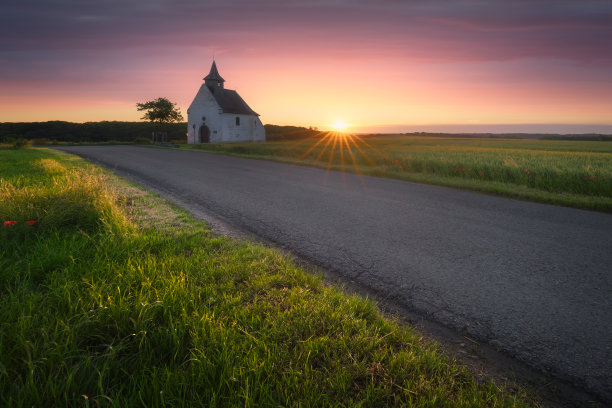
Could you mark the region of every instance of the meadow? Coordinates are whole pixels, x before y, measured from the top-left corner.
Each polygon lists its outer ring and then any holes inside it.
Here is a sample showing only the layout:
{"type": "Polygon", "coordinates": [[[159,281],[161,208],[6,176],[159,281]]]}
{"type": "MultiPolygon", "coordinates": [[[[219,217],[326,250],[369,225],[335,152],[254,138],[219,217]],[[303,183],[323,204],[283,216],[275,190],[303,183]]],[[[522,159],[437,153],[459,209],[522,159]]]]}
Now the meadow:
{"type": "Polygon", "coordinates": [[[441,352],[438,346],[413,329],[381,315],[373,302],[325,284],[321,276],[307,273],[282,252],[253,243],[214,235],[207,226],[166,201],[76,157],[47,149],[0,150],[0,392],[0,406],[221,407],[309,406],[368,407],[391,406],[446,407],[513,407],[538,405],[522,391],[479,378],[441,352]]]}
{"type": "Polygon", "coordinates": [[[185,145],[181,148],[198,149],[216,153],[287,162],[367,175],[397,178],[423,183],[440,185],[527,200],[599,211],[612,212],[612,141],[543,140],[488,138],[444,138],[401,135],[363,136],[328,133],[300,140],[267,142],[260,144],[217,144],[185,145]]]}

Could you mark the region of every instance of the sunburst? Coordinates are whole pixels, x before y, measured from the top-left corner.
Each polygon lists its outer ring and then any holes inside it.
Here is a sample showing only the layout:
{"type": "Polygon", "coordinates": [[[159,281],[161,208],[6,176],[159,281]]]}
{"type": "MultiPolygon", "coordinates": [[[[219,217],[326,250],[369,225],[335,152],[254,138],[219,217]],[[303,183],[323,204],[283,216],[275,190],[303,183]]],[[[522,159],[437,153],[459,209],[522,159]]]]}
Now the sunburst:
{"type": "Polygon", "coordinates": [[[349,125],[343,121],[341,120],[336,120],[331,126],[337,131],[341,132],[345,130],[349,125]]]}

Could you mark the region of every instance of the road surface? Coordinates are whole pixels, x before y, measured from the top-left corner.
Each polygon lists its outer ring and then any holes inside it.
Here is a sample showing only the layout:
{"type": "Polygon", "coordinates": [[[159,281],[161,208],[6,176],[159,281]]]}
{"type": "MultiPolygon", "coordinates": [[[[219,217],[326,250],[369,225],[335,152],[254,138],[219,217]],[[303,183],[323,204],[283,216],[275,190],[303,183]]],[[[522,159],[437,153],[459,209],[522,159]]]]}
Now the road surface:
{"type": "Polygon", "coordinates": [[[612,400],[612,215],[519,201],[396,180],[367,177],[299,166],[186,151],[125,146],[81,146],[63,148],[189,203],[232,224],[291,250],[298,255],[336,272],[346,279],[367,286],[385,298],[453,328],[485,341],[539,369],[581,385],[608,400],[612,400]]]}

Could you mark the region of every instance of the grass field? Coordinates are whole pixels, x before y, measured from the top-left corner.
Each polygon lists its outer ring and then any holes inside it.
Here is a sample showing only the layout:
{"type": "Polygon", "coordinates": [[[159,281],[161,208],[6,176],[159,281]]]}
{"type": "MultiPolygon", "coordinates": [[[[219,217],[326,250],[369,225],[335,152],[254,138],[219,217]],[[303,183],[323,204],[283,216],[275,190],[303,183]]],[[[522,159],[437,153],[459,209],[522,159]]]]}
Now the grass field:
{"type": "Polygon", "coordinates": [[[612,212],[612,141],[575,141],[508,139],[466,139],[405,136],[355,136],[330,133],[326,136],[286,142],[268,142],[264,144],[219,144],[185,145],[181,148],[199,149],[218,153],[288,162],[362,174],[403,179],[424,183],[441,185],[483,192],[515,198],[600,211],[612,212]]]}
{"type": "Polygon", "coordinates": [[[382,317],[372,302],[325,285],[320,277],[306,273],[279,251],[211,234],[207,226],[155,196],[125,182],[73,156],[43,149],[0,151],[0,395],[0,406],[139,406],[192,407],[334,406],[345,407],[418,406],[514,407],[534,404],[522,391],[510,391],[489,381],[476,380],[473,375],[440,353],[439,348],[412,329],[382,317]]]}

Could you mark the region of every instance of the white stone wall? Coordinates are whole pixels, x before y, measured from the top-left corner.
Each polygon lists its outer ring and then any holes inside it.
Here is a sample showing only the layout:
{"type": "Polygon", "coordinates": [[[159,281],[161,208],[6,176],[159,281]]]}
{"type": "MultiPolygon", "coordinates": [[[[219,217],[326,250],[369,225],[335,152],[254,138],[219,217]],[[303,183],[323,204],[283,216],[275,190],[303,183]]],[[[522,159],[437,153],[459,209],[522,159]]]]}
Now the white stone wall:
{"type": "Polygon", "coordinates": [[[261,122],[257,116],[251,115],[227,114],[223,114],[222,117],[223,126],[221,130],[222,134],[221,142],[242,142],[265,141],[265,131],[261,122]],[[236,118],[239,118],[240,124],[236,126],[236,118]]]}
{"type": "Polygon", "coordinates": [[[252,126],[253,141],[256,142],[265,142],[265,129],[260,119],[256,116],[251,116],[250,119],[252,126]]]}
{"type": "Polygon", "coordinates": [[[221,110],[209,89],[204,84],[200,88],[188,110],[188,144],[199,143],[199,129],[204,123],[210,128],[210,142],[216,142],[220,137],[220,133],[222,126],[222,122],[220,116],[221,110]]]}
{"type": "Polygon", "coordinates": [[[258,117],[253,115],[246,115],[223,113],[209,89],[204,84],[200,88],[188,110],[188,144],[199,143],[199,130],[202,124],[206,124],[210,130],[210,143],[231,142],[265,141],[265,130],[262,123],[258,117]],[[240,118],[240,124],[236,126],[236,117],[240,118]]]}

